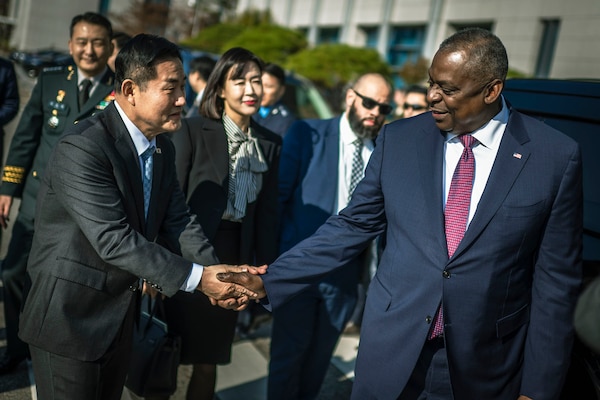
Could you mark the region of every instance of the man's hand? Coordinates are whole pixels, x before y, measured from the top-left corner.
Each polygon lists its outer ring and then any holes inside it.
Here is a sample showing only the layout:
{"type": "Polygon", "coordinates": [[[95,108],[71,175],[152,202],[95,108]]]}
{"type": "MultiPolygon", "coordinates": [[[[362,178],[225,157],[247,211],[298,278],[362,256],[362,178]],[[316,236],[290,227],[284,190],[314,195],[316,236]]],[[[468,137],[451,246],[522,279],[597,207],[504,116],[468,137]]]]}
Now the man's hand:
{"type": "Polygon", "coordinates": [[[213,305],[217,304],[224,308],[240,311],[246,308],[250,300],[257,300],[266,295],[261,279],[257,275],[266,273],[267,266],[253,267],[247,265],[239,266],[222,265],[205,266],[198,289],[208,296],[213,305]],[[242,281],[247,285],[239,284],[234,280],[230,282],[219,280],[216,276],[224,273],[224,277],[230,274],[249,276],[242,281]]]}
{"type": "MultiPolygon", "coordinates": [[[[250,299],[258,302],[258,300],[266,296],[266,292],[262,280],[258,275],[262,275],[266,272],[267,266],[265,265],[259,267],[249,267],[247,272],[221,272],[216,275],[219,280],[223,282],[227,282],[245,287],[258,294],[256,297],[250,299]]],[[[237,304],[230,300],[215,300],[211,299],[211,303],[228,309],[241,310],[247,307],[247,303],[240,304],[240,300],[242,301],[247,300],[239,298],[237,304]]]]}
{"type": "Polygon", "coordinates": [[[3,228],[7,228],[7,226],[9,219],[9,214],[13,199],[12,196],[6,195],[0,195],[0,224],[3,228]]]}

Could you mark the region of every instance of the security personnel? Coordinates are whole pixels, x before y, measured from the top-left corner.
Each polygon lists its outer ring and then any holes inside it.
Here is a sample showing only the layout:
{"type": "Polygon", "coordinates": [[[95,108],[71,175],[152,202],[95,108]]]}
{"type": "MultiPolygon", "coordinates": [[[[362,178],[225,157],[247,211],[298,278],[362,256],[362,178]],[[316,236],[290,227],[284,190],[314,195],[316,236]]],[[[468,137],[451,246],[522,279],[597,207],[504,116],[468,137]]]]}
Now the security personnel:
{"type": "Polygon", "coordinates": [[[253,115],[253,119],[262,126],[283,137],[291,124],[296,120],[296,116],[289,109],[281,100],[285,92],[285,72],[281,67],[273,63],[265,64],[262,75],[263,89],[263,96],[260,109],[257,113],[253,115]]]}
{"type": "Polygon", "coordinates": [[[4,301],[7,337],[6,353],[0,358],[0,375],[12,372],[29,354],[28,346],[17,337],[20,309],[24,299],[24,289],[27,284],[26,266],[34,228],[34,216],[38,189],[46,164],[55,144],[69,126],[102,110],[110,103],[114,95],[114,74],[107,66],[107,61],[112,52],[112,26],[108,19],[99,14],[89,12],[73,17],[70,28],[69,49],[74,61],[73,65],[45,69],[40,75],[14,134],[9,150],[0,188],[0,225],[6,228],[11,205],[14,197],[21,198],[19,213],[13,227],[11,239],[2,267],[2,276],[4,287],[4,301]]]}

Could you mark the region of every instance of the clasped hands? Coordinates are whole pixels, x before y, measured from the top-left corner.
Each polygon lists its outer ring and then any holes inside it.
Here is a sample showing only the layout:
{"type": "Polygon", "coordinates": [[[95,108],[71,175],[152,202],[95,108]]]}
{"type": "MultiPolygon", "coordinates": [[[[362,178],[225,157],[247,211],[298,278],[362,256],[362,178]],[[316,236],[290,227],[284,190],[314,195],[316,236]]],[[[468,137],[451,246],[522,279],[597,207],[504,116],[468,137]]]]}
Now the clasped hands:
{"type": "Polygon", "coordinates": [[[246,265],[236,266],[220,264],[219,265],[205,266],[200,282],[197,289],[204,293],[210,300],[213,305],[218,305],[223,308],[237,311],[241,311],[247,307],[251,300],[258,301],[267,295],[262,280],[259,275],[265,274],[267,270],[267,264],[257,267],[246,265]]]}

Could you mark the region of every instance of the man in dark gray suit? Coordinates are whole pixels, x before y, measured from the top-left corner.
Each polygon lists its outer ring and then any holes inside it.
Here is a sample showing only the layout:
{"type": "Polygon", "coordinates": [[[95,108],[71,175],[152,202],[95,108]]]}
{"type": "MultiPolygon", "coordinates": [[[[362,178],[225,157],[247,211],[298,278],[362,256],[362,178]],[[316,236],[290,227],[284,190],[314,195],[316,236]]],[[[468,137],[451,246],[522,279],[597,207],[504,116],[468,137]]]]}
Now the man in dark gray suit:
{"type": "Polygon", "coordinates": [[[220,265],[202,267],[219,262],[194,215],[190,215],[176,177],[173,145],[163,133],[175,131],[180,127],[184,98],[184,73],[178,47],[164,38],[141,34],[130,40],[116,58],[116,100],[101,113],[76,125],[58,143],[50,159],[38,196],[33,243],[27,270],[32,282],[21,317],[20,338],[29,344],[39,399],[120,399],[130,358],[131,336],[139,297],[138,282],[142,277],[152,289],[170,297],[179,290],[189,291],[200,290],[209,296],[238,302],[240,310],[254,293],[246,289],[218,282],[214,275],[220,271],[245,269],[220,265]],[[147,149],[155,149],[152,166],[142,163],[142,157],[147,149]],[[151,181],[151,191],[144,190],[144,179],[151,181]],[[158,238],[165,247],[156,244],[158,238]],[[145,199],[150,202],[145,210],[145,199]],[[148,176],[142,172],[152,170],[148,176]]]}

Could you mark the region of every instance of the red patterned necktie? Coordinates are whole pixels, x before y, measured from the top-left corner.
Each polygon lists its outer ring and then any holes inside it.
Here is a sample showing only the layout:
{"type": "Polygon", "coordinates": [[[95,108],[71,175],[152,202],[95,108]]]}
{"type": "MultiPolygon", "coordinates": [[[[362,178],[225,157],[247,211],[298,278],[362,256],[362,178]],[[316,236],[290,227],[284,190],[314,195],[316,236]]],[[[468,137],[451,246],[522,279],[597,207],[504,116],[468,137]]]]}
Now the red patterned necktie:
{"type": "MultiPolygon", "coordinates": [[[[466,230],[469,213],[475,170],[475,161],[472,149],[477,140],[470,135],[460,135],[459,138],[464,147],[463,151],[453,175],[445,208],[445,231],[447,243],[448,255],[451,258],[463,237],[466,230]]],[[[436,314],[433,327],[430,334],[429,339],[433,339],[443,334],[443,313],[440,305],[436,314]]]]}

